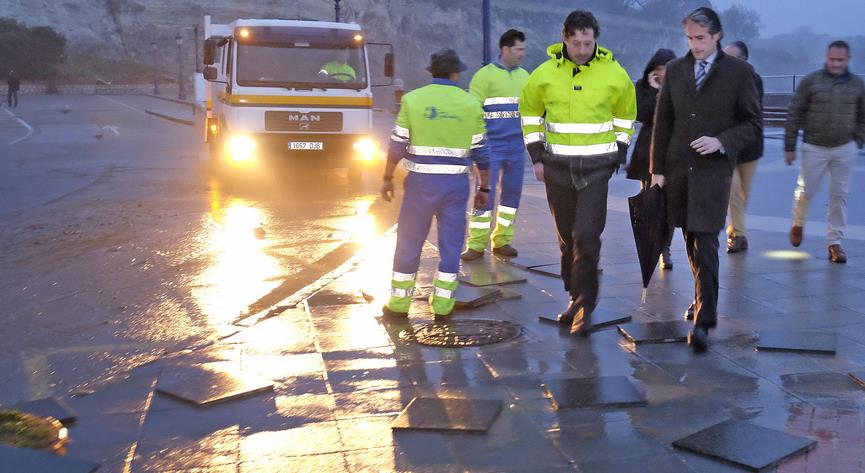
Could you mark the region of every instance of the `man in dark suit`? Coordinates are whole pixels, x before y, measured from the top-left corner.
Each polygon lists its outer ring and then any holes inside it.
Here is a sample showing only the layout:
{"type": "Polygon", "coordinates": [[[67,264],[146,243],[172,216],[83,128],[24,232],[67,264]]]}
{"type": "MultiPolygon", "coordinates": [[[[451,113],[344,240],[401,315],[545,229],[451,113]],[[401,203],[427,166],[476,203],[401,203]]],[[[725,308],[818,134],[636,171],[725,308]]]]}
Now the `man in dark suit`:
{"type": "Polygon", "coordinates": [[[687,341],[695,352],[706,351],[708,344],[708,330],[717,324],[717,311],[719,255],[719,232],[724,229],[734,167],[740,154],[757,140],[762,128],[761,110],[753,70],[747,63],[724,53],[719,46],[723,35],[719,17],[712,9],[701,6],[682,20],[690,51],[686,56],[668,63],[665,77],[658,99],[654,124],[650,167],[653,182],[662,186],[666,190],[670,223],[683,229],[687,252],[695,283],[694,326],[687,341]]]}

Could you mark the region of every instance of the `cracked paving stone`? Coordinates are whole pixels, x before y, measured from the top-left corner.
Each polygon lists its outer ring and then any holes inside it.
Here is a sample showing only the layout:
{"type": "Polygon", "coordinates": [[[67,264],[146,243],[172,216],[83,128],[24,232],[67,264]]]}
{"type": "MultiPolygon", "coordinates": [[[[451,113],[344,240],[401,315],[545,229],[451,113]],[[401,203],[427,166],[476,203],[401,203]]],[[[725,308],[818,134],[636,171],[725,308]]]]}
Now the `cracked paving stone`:
{"type": "Polygon", "coordinates": [[[758,350],[769,351],[784,351],[805,353],[826,354],[834,355],[836,352],[836,333],[784,331],[760,331],[756,347],[758,350]]]}
{"type": "Polygon", "coordinates": [[[776,465],[788,458],[811,449],[816,445],[816,441],[808,438],[791,435],[784,432],[766,428],[742,421],[731,419],[672,442],[675,447],[744,467],[754,471],[759,471],[776,465]]]}
{"type": "Polygon", "coordinates": [[[550,380],[544,382],[541,387],[556,409],[594,407],[608,407],[617,408],[646,406],[647,402],[645,395],[637,390],[626,376],[613,376],[611,377],[585,378],[573,378],[550,380]]]}
{"type": "Polygon", "coordinates": [[[59,398],[50,397],[16,404],[8,407],[10,409],[32,414],[42,417],[51,417],[57,420],[64,425],[68,425],[75,422],[77,415],[73,409],[69,407],[65,401],[59,398]]]}
{"type": "Polygon", "coordinates": [[[669,343],[686,342],[690,325],[684,322],[672,321],[664,322],[636,323],[623,324],[618,326],[619,333],[634,344],[665,343],[669,343]]]}
{"type": "Polygon", "coordinates": [[[158,392],[201,406],[205,406],[228,401],[272,391],[273,387],[272,381],[246,374],[235,368],[233,363],[221,363],[218,362],[167,368],[160,376],[156,388],[158,392]]]}
{"type": "Polygon", "coordinates": [[[441,430],[475,432],[486,432],[501,412],[503,404],[501,400],[455,398],[415,397],[396,419],[391,427],[395,430],[409,429],[424,430],[441,430]]]}
{"type": "Polygon", "coordinates": [[[83,460],[58,455],[44,451],[26,448],[17,448],[1,444],[0,446],[0,471],[21,472],[82,473],[91,473],[99,469],[99,464],[83,460]]]}

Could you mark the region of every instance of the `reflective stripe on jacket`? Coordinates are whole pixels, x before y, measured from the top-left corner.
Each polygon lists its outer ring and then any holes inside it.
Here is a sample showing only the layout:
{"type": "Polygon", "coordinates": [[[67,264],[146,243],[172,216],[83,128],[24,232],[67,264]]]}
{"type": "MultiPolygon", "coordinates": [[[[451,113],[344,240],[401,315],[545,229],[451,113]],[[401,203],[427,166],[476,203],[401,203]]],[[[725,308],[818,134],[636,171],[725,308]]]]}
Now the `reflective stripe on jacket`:
{"type": "Polygon", "coordinates": [[[483,67],[474,74],[470,84],[470,93],[480,101],[483,107],[489,146],[493,150],[524,150],[524,145],[519,117],[518,102],[523,88],[529,77],[528,72],[522,68],[507,69],[504,65],[494,62],[483,67]]]}

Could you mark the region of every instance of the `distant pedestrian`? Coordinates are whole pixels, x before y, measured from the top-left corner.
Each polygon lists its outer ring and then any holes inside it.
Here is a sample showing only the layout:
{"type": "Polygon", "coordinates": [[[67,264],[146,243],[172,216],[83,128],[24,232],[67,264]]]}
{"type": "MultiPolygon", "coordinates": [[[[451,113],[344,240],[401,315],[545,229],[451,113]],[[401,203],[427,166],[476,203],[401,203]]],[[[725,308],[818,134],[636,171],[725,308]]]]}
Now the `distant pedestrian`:
{"type": "Polygon", "coordinates": [[[719,233],[724,228],[729,200],[733,170],[738,156],[755,141],[763,129],[758,91],[751,66],[724,53],[719,46],[724,33],[716,11],[702,6],[686,16],[683,23],[690,50],[686,56],[669,62],[659,96],[654,123],[650,168],[653,177],[652,182],[663,186],[667,194],[668,214],[671,224],[683,229],[687,252],[695,284],[695,300],[685,313],[693,316],[694,326],[687,339],[694,352],[704,352],[708,346],[708,331],[717,324],[719,254],[719,233]]]}
{"type": "Polygon", "coordinates": [[[7,82],[7,102],[9,107],[17,107],[18,103],[18,92],[20,88],[20,80],[15,70],[10,70],[8,75],[7,82]]]}
{"type": "MultiPolygon", "coordinates": [[[[742,150],[738,157],[732,180],[732,185],[729,206],[729,223],[727,229],[727,253],[736,253],[748,249],[748,242],[746,237],[745,218],[745,212],[750,189],[757,165],[757,160],[763,155],[763,135],[762,130],[755,142],[750,146],[742,150]]],[[[741,41],[734,41],[723,49],[726,54],[747,62],[749,58],[749,51],[747,45],[741,41]]],[[[762,111],[762,104],[764,93],[762,78],[755,72],[754,76],[757,85],[762,111]]]]}
{"type": "Polygon", "coordinates": [[[799,130],[803,130],[802,160],[793,201],[792,223],[789,238],[792,245],[797,248],[803,240],[803,230],[810,202],[819,189],[824,174],[829,174],[829,200],[827,222],[828,258],[835,263],[845,263],[848,259],[841,245],[846,222],[846,206],[857,150],[865,146],[865,86],[862,79],[850,73],[848,67],[851,56],[849,45],[843,41],[834,41],[829,45],[826,55],[826,63],[823,69],[807,75],[800,83],[789,106],[785,132],[785,160],[790,166],[796,158],[796,146],[799,130]]]}
{"type": "MultiPolygon", "coordinates": [[[[641,122],[641,126],[627,170],[627,178],[641,181],[641,189],[647,189],[651,183],[651,176],[649,169],[650,149],[657,95],[663,82],[666,69],[666,64],[675,58],[675,53],[669,49],[658,49],[644,69],[643,77],[637,81],[635,85],[637,109],[637,121],[641,122]]],[[[660,262],[660,268],[664,270],[670,270],[674,267],[670,254],[670,240],[662,251],[660,262]]],[[[672,231],[669,235],[672,239],[672,231]]]]}
{"type": "Polygon", "coordinates": [[[599,288],[598,266],[601,247],[601,235],[605,227],[609,181],[614,171],[625,162],[636,116],[636,103],[634,86],[623,67],[614,58],[612,52],[596,43],[601,29],[592,13],[578,10],[570,13],[564,21],[561,42],[548,47],[547,52],[550,58],[533,71],[521,95],[519,107],[525,144],[532,161],[536,179],[544,182],[548,201],[556,227],[561,254],[561,273],[565,290],[569,292],[571,300],[568,306],[558,317],[559,323],[569,326],[572,334],[588,336],[591,326],[591,316],[597,304],[599,288]]]}

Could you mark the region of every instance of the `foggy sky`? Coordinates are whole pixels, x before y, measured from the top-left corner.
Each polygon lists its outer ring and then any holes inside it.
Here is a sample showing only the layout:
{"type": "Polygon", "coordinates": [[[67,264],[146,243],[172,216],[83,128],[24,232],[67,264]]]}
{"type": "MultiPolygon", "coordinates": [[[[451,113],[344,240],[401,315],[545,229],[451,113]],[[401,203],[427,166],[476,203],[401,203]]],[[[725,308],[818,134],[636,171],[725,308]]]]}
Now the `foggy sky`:
{"type": "Polygon", "coordinates": [[[841,36],[865,35],[865,0],[712,0],[712,4],[719,10],[723,10],[734,4],[739,4],[759,13],[762,19],[761,37],[767,38],[778,34],[789,33],[801,26],[809,26],[813,32],[841,36]]]}

